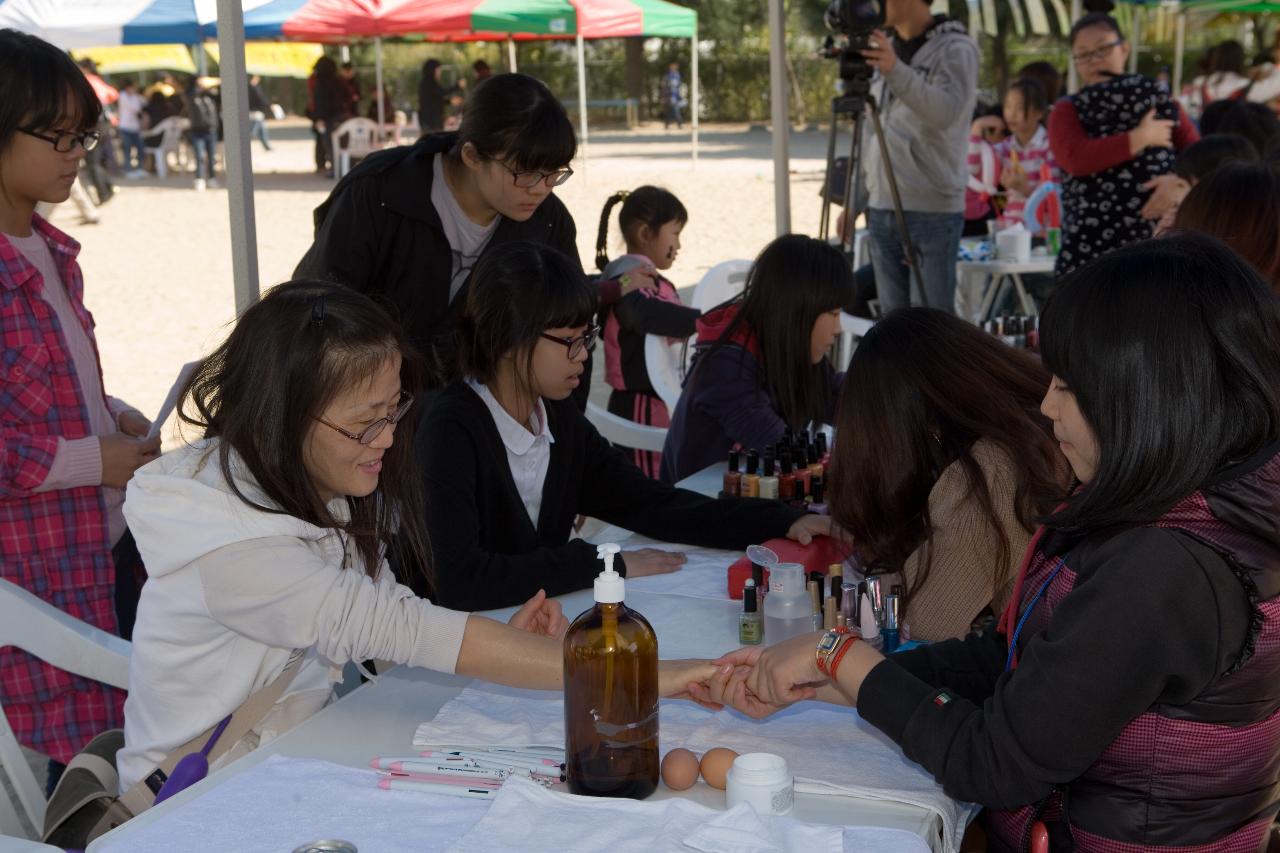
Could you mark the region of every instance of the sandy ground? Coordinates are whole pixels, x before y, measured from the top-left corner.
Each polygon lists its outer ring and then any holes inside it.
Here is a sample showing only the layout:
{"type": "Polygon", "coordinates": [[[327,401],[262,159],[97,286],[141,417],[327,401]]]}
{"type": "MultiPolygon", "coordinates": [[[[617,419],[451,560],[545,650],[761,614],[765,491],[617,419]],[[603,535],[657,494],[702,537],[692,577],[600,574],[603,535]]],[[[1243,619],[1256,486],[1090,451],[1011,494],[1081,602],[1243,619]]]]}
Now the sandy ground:
{"type": "MultiPolygon", "coordinates": [[[[64,205],[54,212],[53,222],[81,241],[86,303],[94,315],[108,393],[123,398],[153,417],[182,363],[201,357],[223,338],[234,315],[227,195],[224,189],[195,192],[191,173],[120,183],[119,193],[101,210],[100,224],[81,224],[73,205],[64,205]]],[[[668,187],[680,197],[690,214],[680,255],[668,275],[680,287],[694,284],[708,268],[722,260],[753,257],[775,234],[771,136],[765,129],[717,125],[703,129],[697,166],[689,158],[689,135],[654,127],[592,134],[587,157],[574,162],[575,176],[557,191],[578,223],[580,256],[591,268],[601,207],[611,192],[648,183],[668,187]]],[[[312,240],[312,210],[323,201],[334,183],[312,173],[312,140],[304,124],[295,121],[272,124],[273,151],[252,144],[260,278],[263,288],[286,280],[312,240]]],[[[795,231],[816,234],[820,210],[820,183],[827,133],[808,130],[791,134],[792,227],[795,231]]],[[[621,252],[615,213],[609,253],[621,252]]],[[[595,387],[601,384],[602,369],[595,370],[595,387]]]]}

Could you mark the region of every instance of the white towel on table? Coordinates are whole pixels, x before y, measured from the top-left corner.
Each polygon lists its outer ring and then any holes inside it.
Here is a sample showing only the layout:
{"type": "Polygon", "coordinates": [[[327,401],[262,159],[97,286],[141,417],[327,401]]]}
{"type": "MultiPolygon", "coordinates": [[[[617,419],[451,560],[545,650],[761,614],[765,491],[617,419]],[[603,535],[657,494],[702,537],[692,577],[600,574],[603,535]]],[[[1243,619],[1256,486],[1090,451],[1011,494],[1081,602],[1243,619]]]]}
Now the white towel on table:
{"type": "MultiPolygon", "coordinates": [[[[783,756],[796,776],[798,792],[846,795],[908,803],[937,813],[943,822],[943,841],[946,851],[957,851],[967,824],[979,807],[951,799],[926,771],[905,757],[898,746],[850,709],[814,702],[803,702],[759,722],[732,711],[713,712],[689,702],[662,700],[660,708],[660,747],[663,752],[682,746],[699,753],[720,745],[740,752],[769,752],[783,756]]],[[[433,721],[421,724],[414,735],[414,746],[473,744],[492,744],[564,746],[563,701],[560,693],[516,690],[492,685],[473,684],[444,706],[433,721]]]]}
{"type": "Polygon", "coordinates": [[[489,808],[491,802],[421,792],[379,790],[377,773],[321,761],[272,756],[120,839],[102,846],[98,853],[206,853],[282,853],[305,843],[325,839],[341,839],[353,843],[361,853],[431,853],[446,850],[451,842],[470,830],[489,808]]]}
{"type": "Polygon", "coordinates": [[[652,802],[579,796],[550,791],[527,780],[513,778],[504,783],[488,814],[450,848],[450,853],[481,853],[517,849],[526,853],[607,850],[611,853],[664,853],[670,851],[717,853],[839,853],[843,849],[841,828],[832,826],[816,826],[783,817],[759,817],[745,803],[725,813],[676,798],[652,802]]]}

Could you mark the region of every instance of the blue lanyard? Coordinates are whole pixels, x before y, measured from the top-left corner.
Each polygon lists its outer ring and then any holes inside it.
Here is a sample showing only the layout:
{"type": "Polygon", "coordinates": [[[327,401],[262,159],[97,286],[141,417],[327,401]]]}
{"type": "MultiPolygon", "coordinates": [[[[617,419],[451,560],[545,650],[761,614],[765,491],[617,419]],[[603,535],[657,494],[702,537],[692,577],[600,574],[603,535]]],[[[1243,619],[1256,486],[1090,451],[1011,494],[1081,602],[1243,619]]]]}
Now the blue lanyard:
{"type": "Polygon", "coordinates": [[[1026,621],[1041,598],[1046,592],[1049,585],[1066,564],[1064,556],[1041,585],[1024,610],[1009,641],[1009,647],[1006,661],[1005,672],[1011,671],[1018,639],[1026,621]]]}

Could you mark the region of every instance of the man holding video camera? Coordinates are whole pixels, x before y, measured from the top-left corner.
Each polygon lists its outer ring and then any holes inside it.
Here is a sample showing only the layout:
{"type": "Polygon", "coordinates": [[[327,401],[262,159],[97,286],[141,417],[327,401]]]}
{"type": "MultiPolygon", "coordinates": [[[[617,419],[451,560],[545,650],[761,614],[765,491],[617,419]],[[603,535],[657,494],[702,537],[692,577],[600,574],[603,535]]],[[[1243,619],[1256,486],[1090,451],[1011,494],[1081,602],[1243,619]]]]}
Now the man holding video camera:
{"type": "MultiPolygon", "coordinates": [[[[929,0],[884,0],[885,29],[871,34],[861,52],[867,63],[880,72],[871,90],[880,107],[886,145],[900,194],[908,231],[921,260],[920,270],[928,306],[953,311],[956,282],[956,263],[963,221],[968,132],[976,97],[979,49],[960,22],[931,14],[929,0]]],[[[863,143],[871,252],[882,313],[921,302],[903,248],[888,177],[869,121],[863,143]]]]}

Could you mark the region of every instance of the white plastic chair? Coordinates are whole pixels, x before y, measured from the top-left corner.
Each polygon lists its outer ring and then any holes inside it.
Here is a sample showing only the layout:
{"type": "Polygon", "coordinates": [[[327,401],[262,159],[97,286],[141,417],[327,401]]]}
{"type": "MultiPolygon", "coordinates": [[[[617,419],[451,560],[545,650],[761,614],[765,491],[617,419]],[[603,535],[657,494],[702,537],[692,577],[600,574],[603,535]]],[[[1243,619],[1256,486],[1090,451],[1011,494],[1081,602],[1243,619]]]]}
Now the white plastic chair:
{"type": "Polygon", "coordinates": [[[649,451],[662,452],[668,429],[640,424],[615,415],[592,402],[587,402],[586,419],[595,427],[602,437],[611,442],[626,447],[649,451]]]}
{"type": "Polygon", "coordinates": [[[335,163],[335,178],[340,179],[350,170],[352,162],[373,153],[379,149],[379,129],[376,121],[366,118],[352,118],[343,122],[332,134],[335,163]]]}
{"type": "Polygon", "coordinates": [[[695,287],[690,304],[704,313],[710,309],[726,301],[743,290],[753,262],[748,260],[732,260],[717,264],[708,270],[695,287]]]}
{"type": "Polygon", "coordinates": [[[687,347],[684,340],[671,340],[664,336],[649,334],[645,336],[645,347],[644,351],[646,371],[655,390],[666,406],[669,413],[674,413],[682,388],[688,365],[684,360],[685,352],[692,356],[692,347],[687,347]]]}
{"type": "Polygon", "coordinates": [[[185,119],[174,115],[161,121],[153,128],[143,133],[144,153],[151,153],[154,157],[156,173],[159,178],[166,178],[168,170],[168,158],[171,154],[175,157],[178,171],[183,170],[185,163],[182,148],[182,136],[185,119]]]}
{"type": "MultiPolygon", "coordinates": [[[[124,689],[128,687],[130,643],[66,614],[22,588],[0,578],[0,647],[15,646],[44,661],[68,672],[124,689]]],[[[43,827],[46,807],[44,787],[31,770],[14,733],[0,707],[0,766],[16,793],[28,821],[38,832],[43,827]]],[[[26,832],[11,802],[5,797],[0,797],[0,833],[24,837],[26,832]]]]}
{"type": "Polygon", "coordinates": [[[874,320],[854,316],[842,310],[841,315],[841,331],[837,341],[837,350],[834,364],[837,371],[843,371],[847,369],[852,357],[857,341],[864,337],[874,324],[874,320]]]}

